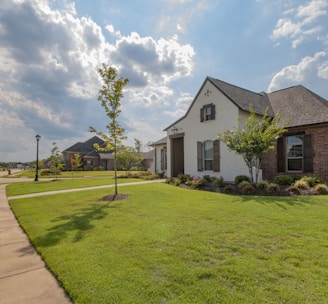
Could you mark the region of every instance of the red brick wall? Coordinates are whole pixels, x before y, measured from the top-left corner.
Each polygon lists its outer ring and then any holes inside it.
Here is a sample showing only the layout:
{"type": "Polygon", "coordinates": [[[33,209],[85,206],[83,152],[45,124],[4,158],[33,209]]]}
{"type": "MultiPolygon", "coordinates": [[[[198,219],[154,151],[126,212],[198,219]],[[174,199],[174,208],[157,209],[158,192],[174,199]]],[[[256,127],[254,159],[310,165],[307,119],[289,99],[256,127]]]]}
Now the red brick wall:
{"type": "MultiPolygon", "coordinates": [[[[314,171],[312,174],[308,173],[300,174],[302,173],[280,173],[278,174],[303,175],[313,175],[322,178],[328,184],[328,125],[323,125],[305,129],[303,128],[293,128],[292,132],[305,131],[305,134],[312,134],[313,158],[313,167],[314,171]]],[[[277,174],[277,151],[275,146],[275,149],[268,152],[265,156],[262,161],[263,179],[267,180],[272,181],[277,174]]]]}

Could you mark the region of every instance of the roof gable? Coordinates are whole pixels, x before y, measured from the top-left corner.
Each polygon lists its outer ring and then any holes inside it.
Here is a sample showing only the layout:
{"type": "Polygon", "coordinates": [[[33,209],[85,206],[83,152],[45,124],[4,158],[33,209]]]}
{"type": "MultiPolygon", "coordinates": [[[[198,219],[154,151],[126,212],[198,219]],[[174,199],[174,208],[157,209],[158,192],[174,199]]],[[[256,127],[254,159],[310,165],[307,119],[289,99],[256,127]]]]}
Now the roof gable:
{"type": "MultiPolygon", "coordinates": [[[[84,142],[79,142],[64,150],[63,152],[73,152],[83,154],[88,154],[97,153],[93,145],[96,143],[100,145],[100,146],[104,145],[104,141],[98,137],[96,136],[95,136],[84,142]]],[[[97,155],[92,155],[95,156],[97,155]]]]}
{"type": "Polygon", "coordinates": [[[263,115],[268,107],[268,115],[272,117],[275,116],[266,93],[256,93],[236,86],[231,84],[229,84],[220,80],[209,77],[206,78],[231,101],[238,107],[243,110],[249,112],[250,108],[250,105],[252,105],[254,112],[257,114],[263,115]]]}
{"type": "Polygon", "coordinates": [[[250,110],[250,106],[252,105],[254,112],[257,114],[263,115],[268,107],[268,115],[272,117],[275,116],[266,93],[256,93],[236,86],[211,77],[206,77],[206,78],[193,101],[189,107],[185,115],[164,129],[165,132],[175,124],[187,117],[191,109],[195,103],[199,95],[208,80],[212,84],[224,95],[233,103],[240,109],[249,112],[250,110]]]}

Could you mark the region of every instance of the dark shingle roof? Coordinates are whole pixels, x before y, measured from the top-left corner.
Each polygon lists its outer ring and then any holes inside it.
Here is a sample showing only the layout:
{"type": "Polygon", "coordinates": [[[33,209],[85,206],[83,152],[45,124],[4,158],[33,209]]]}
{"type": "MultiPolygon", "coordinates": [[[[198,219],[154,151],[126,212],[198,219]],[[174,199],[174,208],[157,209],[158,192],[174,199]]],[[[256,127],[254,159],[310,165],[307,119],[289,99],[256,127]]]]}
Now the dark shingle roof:
{"type": "Polygon", "coordinates": [[[254,112],[261,115],[265,113],[266,108],[268,108],[268,115],[273,118],[280,109],[282,116],[281,122],[283,123],[287,121],[289,122],[288,126],[291,127],[315,124],[324,123],[328,123],[328,101],[304,87],[300,85],[277,91],[270,93],[256,93],[239,87],[208,76],[202,86],[185,115],[165,129],[163,130],[166,131],[175,124],[186,117],[196,100],[206,81],[210,81],[215,87],[238,107],[245,111],[249,111],[252,104],[254,112]]]}
{"type": "Polygon", "coordinates": [[[98,137],[96,136],[95,136],[84,142],[79,142],[68,148],[63,151],[64,152],[73,152],[83,154],[87,154],[90,156],[98,156],[98,153],[93,146],[96,142],[97,143],[101,146],[104,145],[104,141],[98,137]]]}
{"type": "Polygon", "coordinates": [[[268,98],[265,93],[256,93],[236,86],[231,84],[229,84],[220,80],[209,77],[206,78],[215,86],[228,98],[236,105],[241,109],[248,112],[251,104],[255,113],[263,115],[265,112],[266,108],[268,108],[268,115],[272,117],[274,116],[274,112],[273,112],[268,98]]]}
{"type": "Polygon", "coordinates": [[[302,86],[303,85],[299,85],[267,94],[272,106],[274,113],[277,113],[280,109],[282,117],[281,122],[288,122],[288,126],[291,127],[315,124],[326,123],[328,122],[328,101],[302,86]]]}

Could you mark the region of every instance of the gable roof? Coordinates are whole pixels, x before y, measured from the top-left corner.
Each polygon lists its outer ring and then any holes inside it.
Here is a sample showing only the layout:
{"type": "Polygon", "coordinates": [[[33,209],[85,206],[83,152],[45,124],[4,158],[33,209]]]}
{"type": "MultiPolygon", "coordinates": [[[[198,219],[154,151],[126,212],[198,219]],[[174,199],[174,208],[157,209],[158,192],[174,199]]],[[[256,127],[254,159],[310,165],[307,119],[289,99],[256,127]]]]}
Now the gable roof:
{"type": "Polygon", "coordinates": [[[95,136],[84,142],[79,142],[64,150],[63,152],[73,152],[77,153],[86,154],[90,156],[98,156],[98,152],[96,150],[93,145],[96,143],[100,145],[100,146],[104,145],[104,141],[98,137],[96,136],[95,136]]]}
{"type": "Polygon", "coordinates": [[[283,123],[288,122],[288,127],[302,126],[315,124],[326,123],[328,122],[328,101],[301,85],[300,85],[287,88],[267,94],[275,114],[279,111],[281,111],[281,122],[283,123]]]}
{"type": "Polygon", "coordinates": [[[262,115],[265,113],[266,108],[268,108],[268,115],[272,117],[275,115],[271,107],[271,105],[267,96],[265,93],[256,93],[239,87],[231,84],[229,84],[220,80],[209,77],[206,78],[223,94],[242,110],[249,112],[251,104],[255,113],[262,115]]]}
{"type": "Polygon", "coordinates": [[[198,97],[204,86],[207,81],[211,82],[215,87],[233,103],[242,110],[249,112],[250,110],[250,105],[252,105],[255,113],[262,115],[265,113],[266,108],[268,108],[267,116],[273,117],[274,113],[268,98],[267,94],[263,93],[256,93],[239,87],[222,81],[211,77],[206,77],[206,78],[197,94],[192,103],[188,109],[185,115],[163,130],[166,131],[175,124],[183,119],[187,116],[198,97]]]}
{"type": "Polygon", "coordinates": [[[198,97],[206,82],[209,81],[224,95],[233,103],[242,110],[249,112],[251,104],[255,113],[262,115],[265,113],[266,108],[268,108],[267,116],[274,117],[279,110],[281,111],[281,122],[283,123],[288,121],[288,127],[302,126],[323,123],[328,123],[328,101],[316,94],[301,85],[296,86],[269,93],[262,92],[260,93],[256,93],[222,81],[211,77],[206,77],[205,80],[197,94],[187,111],[185,115],[164,129],[166,131],[187,116],[198,97]]]}

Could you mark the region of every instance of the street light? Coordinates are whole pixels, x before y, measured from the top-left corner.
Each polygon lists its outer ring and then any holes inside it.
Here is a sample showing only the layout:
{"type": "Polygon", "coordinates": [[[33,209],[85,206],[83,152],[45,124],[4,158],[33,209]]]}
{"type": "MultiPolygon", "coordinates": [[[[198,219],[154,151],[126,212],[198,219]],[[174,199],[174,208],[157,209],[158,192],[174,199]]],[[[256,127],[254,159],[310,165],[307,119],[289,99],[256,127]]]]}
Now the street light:
{"type": "Polygon", "coordinates": [[[37,146],[36,161],[36,171],[35,180],[33,181],[38,181],[38,158],[39,150],[38,152],[39,148],[39,141],[41,137],[40,135],[36,135],[35,137],[37,142],[37,146]]]}

